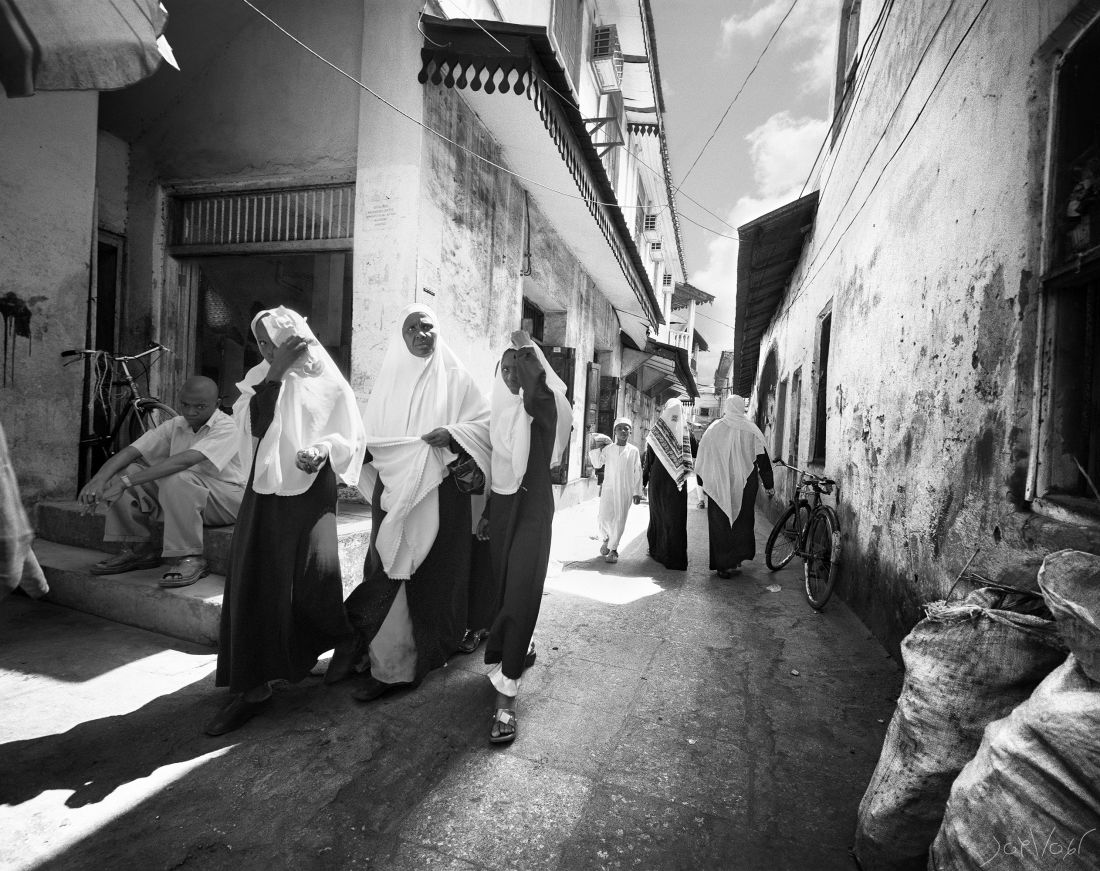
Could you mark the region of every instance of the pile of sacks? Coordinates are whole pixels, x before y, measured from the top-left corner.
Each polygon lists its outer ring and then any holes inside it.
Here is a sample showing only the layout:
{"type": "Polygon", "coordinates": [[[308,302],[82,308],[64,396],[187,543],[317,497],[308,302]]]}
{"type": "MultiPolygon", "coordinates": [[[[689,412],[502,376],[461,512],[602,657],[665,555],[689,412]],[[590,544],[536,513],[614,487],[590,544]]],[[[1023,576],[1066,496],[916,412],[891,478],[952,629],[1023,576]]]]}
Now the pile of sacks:
{"type": "Polygon", "coordinates": [[[854,853],[863,871],[973,871],[980,869],[1100,869],[1100,627],[1100,556],[1063,550],[1046,558],[1038,576],[1042,599],[989,587],[979,589],[961,601],[933,603],[901,646],[907,674],[878,765],[860,806],[854,853]]]}

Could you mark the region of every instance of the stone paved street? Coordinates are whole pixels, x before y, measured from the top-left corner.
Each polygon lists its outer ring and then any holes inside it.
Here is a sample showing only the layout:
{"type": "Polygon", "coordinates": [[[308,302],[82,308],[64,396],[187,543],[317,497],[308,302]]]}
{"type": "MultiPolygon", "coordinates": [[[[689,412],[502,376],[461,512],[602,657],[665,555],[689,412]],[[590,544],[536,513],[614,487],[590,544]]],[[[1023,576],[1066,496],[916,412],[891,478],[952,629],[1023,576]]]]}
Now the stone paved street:
{"type": "Polygon", "coordinates": [[[539,656],[520,697],[518,738],[510,748],[491,748],[487,740],[493,692],[477,655],[456,658],[413,691],[364,706],[350,699],[351,683],[325,688],[318,677],[280,691],[264,716],[220,740],[204,737],[201,727],[225,699],[213,686],[214,658],[210,650],[50,605],[9,597],[0,610],[0,867],[8,869],[342,869],[719,869],[825,871],[855,867],[847,852],[860,796],[874,766],[900,681],[899,669],[839,600],[814,614],[800,591],[800,565],[772,575],[761,561],[767,522],[758,517],[759,559],[739,577],[724,582],[708,571],[705,516],[690,496],[691,567],[686,573],[664,571],[645,554],[646,505],[634,509],[618,565],[606,566],[597,554],[595,500],[557,514],[553,561],[537,637],[539,656]]]}

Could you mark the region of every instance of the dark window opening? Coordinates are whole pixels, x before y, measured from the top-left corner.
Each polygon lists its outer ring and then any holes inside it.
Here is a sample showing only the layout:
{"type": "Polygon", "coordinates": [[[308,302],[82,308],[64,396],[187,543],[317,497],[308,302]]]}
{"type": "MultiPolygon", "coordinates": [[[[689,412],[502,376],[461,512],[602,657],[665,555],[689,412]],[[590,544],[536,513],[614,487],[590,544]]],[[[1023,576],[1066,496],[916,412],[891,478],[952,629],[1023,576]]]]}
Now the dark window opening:
{"type": "Polygon", "coordinates": [[[545,316],[543,311],[524,296],[522,303],[521,328],[541,344],[544,340],[545,316]]]}
{"type": "Polygon", "coordinates": [[[831,134],[831,144],[835,144],[844,118],[852,103],[860,58],[858,53],[860,12],[861,0],[844,0],[838,32],[838,46],[833,118],[831,134]]]}
{"type": "Polygon", "coordinates": [[[813,462],[824,465],[826,461],[826,436],[828,381],[828,367],[831,333],[831,311],[820,319],[819,329],[818,352],[816,364],[816,372],[817,376],[815,402],[814,435],[813,462]]]}
{"type": "Polygon", "coordinates": [[[802,372],[800,367],[794,373],[791,380],[789,417],[791,421],[791,431],[787,448],[787,458],[796,466],[799,461],[798,457],[801,415],[801,398],[802,372]]]}

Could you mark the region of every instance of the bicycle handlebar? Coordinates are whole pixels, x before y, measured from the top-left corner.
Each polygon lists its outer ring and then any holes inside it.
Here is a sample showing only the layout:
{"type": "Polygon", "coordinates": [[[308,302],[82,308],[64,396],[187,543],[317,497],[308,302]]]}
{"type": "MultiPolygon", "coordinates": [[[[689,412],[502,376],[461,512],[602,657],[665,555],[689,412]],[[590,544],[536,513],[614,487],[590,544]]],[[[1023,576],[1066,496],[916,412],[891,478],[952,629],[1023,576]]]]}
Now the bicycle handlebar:
{"type": "Polygon", "coordinates": [[[836,484],[835,480],[809,472],[786,462],[781,459],[776,459],[772,464],[788,468],[801,474],[803,479],[801,484],[810,483],[826,486],[833,486],[836,484]]]}
{"type": "Polygon", "coordinates": [[[79,356],[93,356],[101,354],[105,355],[115,362],[129,362],[138,360],[157,352],[170,352],[168,348],[158,343],[154,343],[147,350],[135,355],[125,356],[117,356],[105,350],[91,349],[72,349],[60,352],[60,356],[64,357],[79,356]]]}

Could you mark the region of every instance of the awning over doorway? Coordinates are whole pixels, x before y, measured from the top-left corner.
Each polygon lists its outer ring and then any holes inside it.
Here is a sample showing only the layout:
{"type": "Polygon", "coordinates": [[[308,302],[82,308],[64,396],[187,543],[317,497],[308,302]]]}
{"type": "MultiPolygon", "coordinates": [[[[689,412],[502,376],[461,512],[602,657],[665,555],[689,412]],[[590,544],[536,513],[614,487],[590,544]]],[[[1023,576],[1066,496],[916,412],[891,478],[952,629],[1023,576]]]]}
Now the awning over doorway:
{"type": "Polygon", "coordinates": [[[623,347],[623,375],[636,372],[638,389],[650,396],[658,396],[673,390],[693,400],[700,395],[691,367],[688,351],[684,348],[648,339],[643,350],[634,350],[623,347]]]}
{"type": "Polygon", "coordinates": [[[767,329],[784,294],[791,275],[801,255],[805,236],[812,225],[820,195],[816,191],[738,227],[739,240],[734,338],[734,361],[733,390],[747,398],[752,391],[758,365],[761,339],[767,329]]]}
{"type": "Polygon", "coordinates": [[[159,42],[169,15],[158,0],[0,0],[0,83],[9,98],[31,96],[38,90],[110,90],[128,86],[152,74],[163,60],[159,42]]]}
{"type": "Polygon", "coordinates": [[[520,175],[542,183],[530,186],[530,194],[597,284],[600,291],[616,309],[640,316],[655,328],[662,320],[660,307],[601,160],[571,94],[570,85],[544,27],[489,21],[447,20],[425,15],[420,22],[425,36],[419,80],[423,83],[466,90],[466,99],[500,144],[509,166],[520,175]],[[548,135],[539,135],[535,125],[543,127],[548,135]],[[561,190],[580,196],[561,196],[561,190]]]}

